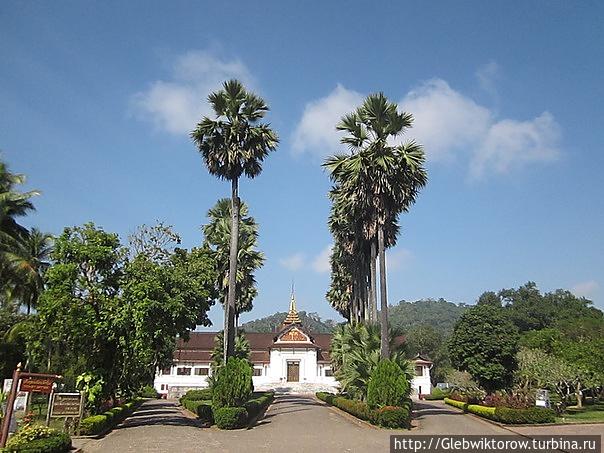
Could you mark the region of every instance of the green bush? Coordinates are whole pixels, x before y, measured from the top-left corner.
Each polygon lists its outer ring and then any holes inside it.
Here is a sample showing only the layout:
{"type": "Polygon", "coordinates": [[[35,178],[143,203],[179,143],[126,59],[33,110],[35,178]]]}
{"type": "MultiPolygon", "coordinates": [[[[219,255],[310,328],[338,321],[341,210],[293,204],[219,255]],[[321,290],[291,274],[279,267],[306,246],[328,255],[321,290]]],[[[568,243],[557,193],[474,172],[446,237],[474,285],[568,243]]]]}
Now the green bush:
{"type": "Polygon", "coordinates": [[[469,412],[482,417],[494,420],[495,416],[496,408],[494,407],[489,407],[480,405],[468,404],[466,409],[468,413],[469,412]]]}
{"type": "Polygon", "coordinates": [[[495,411],[495,419],[501,423],[510,424],[532,424],[551,423],[555,422],[555,411],[552,409],[533,407],[528,409],[517,409],[498,407],[495,411]]]}
{"type": "Polygon", "coordinates": [[[32,426],[21,429],[8,440],[4,451],[13,452],[46,453],[63,453],[69,451],[71,447],[71,439],[68,434],[43,426],[32,426]]]}
{"type": "Polygon", "coordinates": [[[198,405],[197,408],[196,413],[198,417],[201,421],[205,422],[211,425],[214,423],[213,412],[211,404],[207,402],[203,402],[203,403],[198,405]]]}
{"type": "Polygon", "coordinates": [[[463,410],[467,412],[467,409],[468,403],[462,401],[458,401],[453,399],[448,398],[444,398],[445,403],[463,410]]]}
{"type": "Polygon", "coordinates": [[[408,407],[401,407],[385,406],[374,411],[372,418],[372,423],[388,428],[408,428],[410,420],[410,412],[408,407]]]}
{"type": "Polygon", "coordinates": [[[472,404],[467,403],[445,398],[445,403],[480,416],[486,418],[505,424],[534,424],[551,423],[555,422],[555,411],[551,409],[539,408],[535,407],[526,409],[520,409],[500,407],[490,407],[472,404]]]}
{"type": "Polygon", "coordinates": [[[126,403],[115,407],[99,415],[93,415],[82,419],[80,423],[80,434],[85,435],[96,435],[108,429],[113,425],[118,423],[126,417],[130,415],[133,411],[143,400],[139,398],[136,398],[126,403]]]}
{"type": "Polygon", "coordinates": [[[368,383],[367,394],[367,404],[372,408],[377,408],[385,406],[401,406],[409,396],[410,390],[410,386],[405,374],[398,364],[388,359],[382,359],[372,372],[368,383]]]}
{"type": "Polygon", "coordinates": [[[184,399],[193,400],[212,400],[212,390],[208,388],[203,388],[205,389],[196,389],[187,391],[185,395],[183,397],[184,399]]]}
{"type": "Polygon", "coordinates": [[[427,400],[442,400],[449,395],[449,391],[444,391],[437,387],[435,387],[430,394],[423,397],[427,400]]]}
{"type": "Polygon", "coordinates": [[[154,399],[159,397],[158,393],[154,387],[149,385],[146,385],[140,390],[139,395],[143,398],[152,398],[154,399]]]}
{"type": "Polygon", "coordinates": [[[107,417],[103,415],[94,415],[85,418],[81,420],[80,426],[80,430],[81,434],[88,435],[98,434],[103,431],[108,424],[107,421],[107,417]]]}
{"type": "Polygon", "coordinates": [[[220,368],[216,374],[216,379],[212,391],[212,404],[215,409],[226,407],[241,407],[251,396],[253,388],[252,376],[253,372],[252,368],[247,360],[234,357],[230,357],[226,365],[220,368]]]}
{"type": "Polygon", "coordinates": [[[240,428],[246,425],[248,417],[248,413],[244,407],[221,407],[214,409],[213,414],[215,422],[218,428],[223,429],[235,429],[240,428]]]}
{"type": "Polygon", "coordinates": [[[255,394],[256,397],[249,400],[245,403],[243,407],[245,407],[248,413],[249,418],[251,419],[257,416],[261,413],[266,410],[266,409],[274,399],[274,394],[271,392],[265,392],[267,393],[255,394]]]}

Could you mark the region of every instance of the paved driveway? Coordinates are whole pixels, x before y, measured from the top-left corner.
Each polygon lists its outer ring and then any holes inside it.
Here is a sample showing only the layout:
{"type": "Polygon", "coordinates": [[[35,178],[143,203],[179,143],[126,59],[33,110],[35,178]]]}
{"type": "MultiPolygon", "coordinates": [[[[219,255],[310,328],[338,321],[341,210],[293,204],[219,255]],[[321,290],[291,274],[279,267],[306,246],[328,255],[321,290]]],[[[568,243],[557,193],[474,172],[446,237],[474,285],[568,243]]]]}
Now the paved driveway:
{"type": "MultiPolygon", "coordinates": [[[[509,430],[465,414],[440,402],[418,402],[415,424],[420,425],[410,431],[382,430],[362,422],[309,396],[278,395],[262,420],[254,428],[245,430],[223,431],[216,428],[198,428],[198,421],[179,409],[176,401],[155,400],[147,401],[129,418],[101,440],[76,439],[74,445],[89,453],[98,452],[198,452],[203,451],[234,452],[382,452],[389,451],[389,435],[398,433],[407,435],[426,434],[513,434],[509,430]]],[[[550,428],[547,434],[558,433],[550,428]]]]}

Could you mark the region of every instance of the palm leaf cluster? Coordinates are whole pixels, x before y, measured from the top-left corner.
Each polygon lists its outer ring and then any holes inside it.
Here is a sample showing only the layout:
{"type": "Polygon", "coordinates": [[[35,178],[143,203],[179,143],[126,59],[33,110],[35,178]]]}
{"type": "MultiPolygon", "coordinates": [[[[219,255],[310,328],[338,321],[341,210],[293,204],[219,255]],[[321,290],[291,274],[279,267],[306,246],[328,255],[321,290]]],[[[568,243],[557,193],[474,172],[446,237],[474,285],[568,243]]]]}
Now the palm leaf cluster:
{"type": "Polygon", "coordinates": [[[328,224],[334,239],[334,246],[331,259],[332,281],[327,297],[330,304],[351,322],[368,321],[377,321],[377,277],[376,258],[380,257],[380,291],[383,329],[388,327],[385,318],[387,310],[385,249],[395,245],[400,229],[398,222],[399,215],[407,211],[415,201],[420,190],[427,182],[427,174],[424,168],[424,149],[413,141],[397,144],[399,136],[412,126],[412,114],[398,111],[397,105],[389,101],[382,93],[369,95],[361,106],[351,113],[344,116],[336,128],[346,133],[341,142],[349,147],[349,153],[330,156],[324,163],[334,184],[329,195],[332,205],[328,224]]]}
{"type": "MultiPolygon", "coordinates": [[[[255,273],[263,264],[265,260],[264,254],[257,250],[258,226],[253,217],[249,216],[249,211],[245,202],[240,203],[240,217],[237,260],[235,317],[236,321],[241,313],[252,311],[253,301],[257,294],[255,273]]],[[[216,264],[217,274],[216,286],[220,303],[226,308],[229,277],[229,260],[231,233],[231,207],[230,200],[225,198],[219,200],[208,212],[209,223],[202,227],[205,239],[204,244],[212,250],[213,257],[216,264]]]]}
{"type": "MultiPolygon", "coordinates": [[[[330,353],[335,376],[340,384],[342,392],[354,399],[365,400],[367,395],[367,388],[371,374],[380,361],[381,357],[381,335],[379,326],[375,324],[365,324],[357,323],[340,325],[334,331],[331,343],[330,353]]],[[[400,343],[395,342],[395,335],[389,330],[388,339],[391,352],[391,359],[398,364],[405,373],[409,383],[413,377],[413,366],[405,357],[404,352],[401,348],[400,343]]]]}
{"type": "Polygon", "coordinates": [[[239,179],[243,175],[253,179],[261,173],[263,160],[276,149],[279,139],[268,123],[261,122],[269,109],[264,99],[247,90],[238,80],[229,80],[223,84],[222,89],[209,95],[208,99],[216,118],[203,117],[191,134],[192,139],[202,156],[209,173],[221,179],[231,181],[231,241],[229,247],[229,267],[225,330],[225,360],[234,354],[236,301],[237,297],[236,280],[238,261],[238,235],[240,210],[239,195],[239,179]]]}
{"type": "Polygon", "coordinates": [[[52,236],[34,228],[30,230],[19,223],[19,218],[23,217],[35,209],[31,199],[40,193],[36,191],[20,192],[17,187],[25,183],[25,179],[23,175],[11,173],[4,162],[0,162],[0,295],[3,305],[14,304],[25,306],[28,313],[34,308],[39,297],[44,288],[43,274],[49,265],[48,261],[52,247],[52,236]]]}

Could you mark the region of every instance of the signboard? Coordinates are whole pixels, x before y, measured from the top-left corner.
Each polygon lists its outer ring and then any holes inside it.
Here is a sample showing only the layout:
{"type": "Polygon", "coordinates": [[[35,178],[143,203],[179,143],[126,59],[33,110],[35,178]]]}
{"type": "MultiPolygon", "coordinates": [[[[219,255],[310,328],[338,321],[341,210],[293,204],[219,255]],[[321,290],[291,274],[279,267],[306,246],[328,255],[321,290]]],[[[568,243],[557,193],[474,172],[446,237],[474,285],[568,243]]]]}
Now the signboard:
{"type": "Polygon", "coordinates": [[[55,393],[53,397],[51,405],[50,417],[78,417],[81,415],[82,401],[82,395],[79,393],[55,393]]]}
{"type": "Polygon", "coordinates": [[[4,379],[3,388],[3,393],[4,393],[8,394],[11,390],[12,384],[13,379],[4,379]]]}
{"type": "Polygon", "coordinates": [[[21,391],[51,394],[54,380],[50,378],[45,378],[32,377],[28,378],[22,379],[20,389],[21,391]]]}
{"type": "Polygon", "coordinates": [[[19,391],[15,399],[14,406],[13,405],[14,409],[15,412],[26,411],[28,395],[28,393],[23,391],[19,391]]]}
{"type": "Polygon", "coordinates": [[[539,407],[550,407],[549,391],[544,389],[538,389],[536,393],[535,405],[539,407]]]}

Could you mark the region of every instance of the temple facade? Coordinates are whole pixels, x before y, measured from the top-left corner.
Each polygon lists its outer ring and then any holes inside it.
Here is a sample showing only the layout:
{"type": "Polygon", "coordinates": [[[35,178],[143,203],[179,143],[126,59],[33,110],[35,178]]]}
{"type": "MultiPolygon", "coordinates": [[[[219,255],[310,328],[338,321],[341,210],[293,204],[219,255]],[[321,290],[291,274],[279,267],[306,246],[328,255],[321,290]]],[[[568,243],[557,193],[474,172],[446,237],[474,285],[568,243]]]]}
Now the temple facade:
{"type": "MultiPolygon", "coordinates": [[[[250,345],[250,360],[253,366],[253,378],[255,389],[287,389],[336,391],[338,384],[333,375],[329,353],[331,334],[313,334],[304,329],[296,308],[295,296],[292,295],[287,316],[278,332],[272,333],[244,333],[250,345]]],[[[190,389],[207,387],[207,378],[211,375],[211,352],[214,346],[215,332],[192,332],[188,341],[178,339],[172,366],[158,371],[155,378],[154,387],[162,396],[171,398],[180,396],[190,389]]],[[[415,393],[430,394],[430,369],[433,363],[425,358],[417,356],[415,360],[415,377],[411,383],[415,393]]]]}

